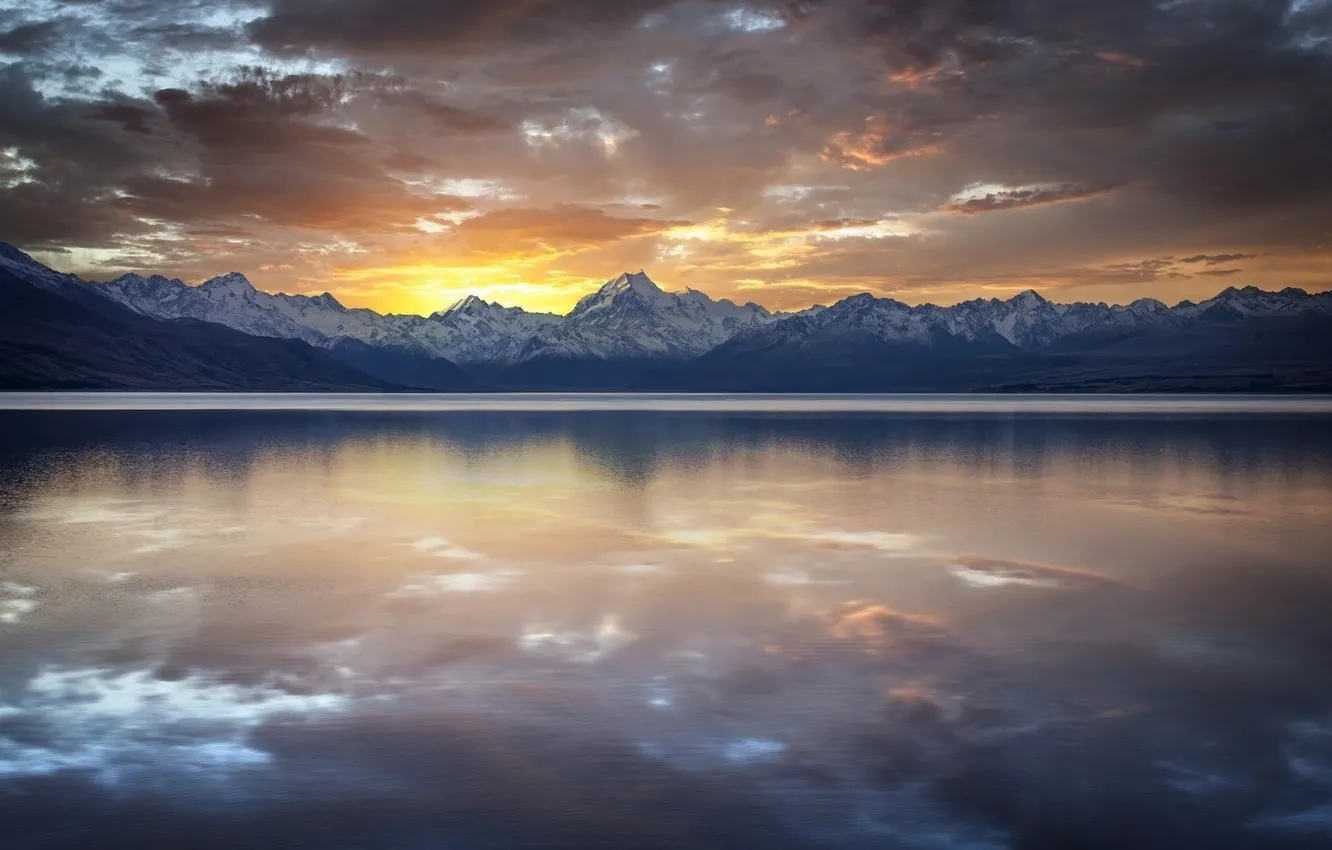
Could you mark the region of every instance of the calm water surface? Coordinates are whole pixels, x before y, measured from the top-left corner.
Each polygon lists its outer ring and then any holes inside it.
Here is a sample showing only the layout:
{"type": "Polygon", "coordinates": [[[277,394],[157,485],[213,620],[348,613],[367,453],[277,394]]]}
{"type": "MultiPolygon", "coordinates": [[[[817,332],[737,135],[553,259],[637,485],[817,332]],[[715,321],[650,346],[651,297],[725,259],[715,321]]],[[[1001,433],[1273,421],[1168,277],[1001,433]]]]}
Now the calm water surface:
{"type": "Polygon", "coordinates": [[[0,513],[0,830],[5,848],[816,848],[1311,848],[1332,846],[1332,409],[1321,399],[686,399],[301,399],[104,395],[0,398],[0,513]]]}

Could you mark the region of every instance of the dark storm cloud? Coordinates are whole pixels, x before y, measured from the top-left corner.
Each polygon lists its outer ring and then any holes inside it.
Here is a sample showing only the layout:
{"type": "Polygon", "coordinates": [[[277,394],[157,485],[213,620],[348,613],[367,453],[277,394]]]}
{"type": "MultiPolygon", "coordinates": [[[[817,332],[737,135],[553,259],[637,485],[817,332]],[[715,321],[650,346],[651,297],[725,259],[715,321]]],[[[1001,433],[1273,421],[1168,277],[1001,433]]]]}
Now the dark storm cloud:
{"type": "Polygon", "coordinates": [[[396,101],[414,108],[440,129],[451,132],[486,134],[493,134],[514,130],[516,122],[511,119],[442,103],[417,92],[405,92],[398,96],[396,101]]]}
{"type": "MultiPolygon", "coordinates": [[[[145,219],[189,226],[246,222],[335,231],[388,231],[410,227],[417,219],[466,208],[468,203],[436,192],[413,192],[389,176],[369,138],[357,130],[325,122],[328,113],[354,100],[397,98],[400,87],[395,80],[376,75],[274,74],[260,68],[242,68],[229,80],[204,82],[193,89],[160,89],[149,98],[89,101],[45,99],[12,65],[0,83],[14,92],[5,102],[0,140],[31,161],[32,179],[2,188],[6,231],[31,245],[107,243],[146,230],[145,219]]],[[[475,128],[483,120],[460,108],[453,113],[453,122],[475,128]]]]}
{"type": "Polygon", "coordinates": [[[970,70],[961,81],[942,84],[956,97],[995,96],[998,119],[1022,119],[1028,129],[1049,132],[1064,148],[1055,152],[1082,175],[1146,181],[1147,189],[1201,203],[1225,203],[1261,206],[1297,198],[1317,198],[1332,186],[1332,153],[1321,141],[1332,127],[1332,53],[1309,45],[1318,35],[1314,24],[1282,3],[1236,0],[1224,2],[1163,4],[1140,2],[1089,4],[1051,0],[1031,3],[965,4],[946,32],[985,32],[1030,43],[1033,55],[970,70]],[[1098,141],[1110,144],[1107,160],[1096,151],[1098,141]],[[1091,144],[1081,153],[1074,146],[1078,135],[1091,144]]]}
{"type": "Polygon", "coordinates": [[[392,55],[401,51],[447,51],[472,55],[510,42],[528,43],[593,34],[604,36],[640,23],[647,14],[675,5],[680,0],[623,0],[611,4],[600,0],[364,0],[276,0],[269,15],[253,23],[249,29],[256,42],[271,49],[285,51],[318,48],[347,52],[392,55]]]}
{"type": "Polygon", "coordinates": [[[24,175],[0,183],[0,227],[13,241],[41,247],[64,244],[103,244],[120,233],[143,229],[113,206],[112,188],[119,183],[169,161],[170,157],[158,157],[118,126],[99,120],[98,109],[124,110],[133,108],[133,101],[119,99],[98,104],[76,101],[49,102],[33,88],[33,83],[18,64],[0,69],[0,146],[11,149],[24,159],[24,175]]]}
{"type": "Polygon", "coordinates": [[[0,53],[23,55],[42,52],[58,43],[62,22],[58,20],[49,20],[19,25],[5,32],[0,32],[0,53]]]}
{"type": "Polygon", "coordinates": [[[221,28],[173,22],[164,22],[138,26],[132,30],[131,35],[135,41],[150,43],[174,50],[212,50],[238,47],[245,43],[243,34],[233,29],[221,28]]]}

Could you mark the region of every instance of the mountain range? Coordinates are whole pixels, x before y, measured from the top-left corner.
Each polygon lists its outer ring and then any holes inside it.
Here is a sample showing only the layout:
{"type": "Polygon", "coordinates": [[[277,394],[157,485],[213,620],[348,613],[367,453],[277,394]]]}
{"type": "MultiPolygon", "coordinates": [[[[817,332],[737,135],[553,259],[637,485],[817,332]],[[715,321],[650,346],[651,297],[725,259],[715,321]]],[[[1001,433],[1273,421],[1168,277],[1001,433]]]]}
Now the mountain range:
{"type": "Polygon", "coordinates": [[[1332,294],[1229,288],[1208,301],[1170,305],[1144,298],[1123,307],[1089,303],[1055,304],[1031,290],[1006,300],[972,300],[949,307],[915,306],[865,293],[795,313],[773,313],[758,304],[716,300],[699,291],[665,292],[642,272],[621,275],[586,297],[566,316],[529,312],[469,296],[432,316],[390,315],[345,307],[333,296],[269,294],[258,290],[241,273],[226,274],[196,286],[161,276],[126,275],[103,283],[53,271],[12,246],[0,244],[0,388],[50,388],[385,391],[390,390],[641,390],[722,392],[1089,391],[1318,391],[1332,388],[1332,294]]]}

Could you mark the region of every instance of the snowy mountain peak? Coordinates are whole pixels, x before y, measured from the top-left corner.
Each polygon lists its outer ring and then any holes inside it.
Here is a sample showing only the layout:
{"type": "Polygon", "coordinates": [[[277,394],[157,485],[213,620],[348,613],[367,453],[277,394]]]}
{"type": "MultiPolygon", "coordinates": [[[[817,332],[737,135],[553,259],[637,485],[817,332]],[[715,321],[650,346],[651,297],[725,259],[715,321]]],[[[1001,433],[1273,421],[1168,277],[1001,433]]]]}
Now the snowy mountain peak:
{"type": "Polygon", "coordinates": [[[0,260],[4,260],[6,264],[17,264],[46,270],[46,267],[19,249],[5,242],[0,242],[0,260]]]}
{"type": "Polygon", "coordinates": [[[183,282],[176,280],[169,279],[162,275],[156,274],[145,277],[136,273],[128,273],[110,281],[106,284],[113,286],[144,288],[159,288],[165,286],[184,286],[183,282]]]}
{"type": "Polygon", "coordinates": [[[1026,309],[1030,309],[1051,303],[1032,288],[1020,293],[1013,298],[1012,302],[1026,309]]]}
{"type": "Polygon", "coordinates": [[[0,242],[0,267],[7,270],[16,276],[42,288],[56,290],[68,284],[81,283],[80,279],[71,274],[63,274],[51,269],[10,244],[0,242]]]}
{"type": "Polygon", "coordinates": [[[315,296],[310,299],[313,303],[325,308],[341,311],[347,310],[331,293],[326,292],[320,295],[315,296]]]}
{"type": "Polygon", "coordinates": [[[1129,305],[1129,310],[1140,313],[1159,313],[1170,309],[1165,303],[1157,299],[1151,298],[1142,298],[1134,301],[1129,305]]]}
{"type": "Polygon", "coordinates": [[[627,291],[632,291],[640,295],[649,297],[664,294],[662,289],[655,284],[642,269],[636,273],[626,273],[609,282],[602,287],[598,294],[612,295],[627,291]]]}
{"type": "Polygon", "coordinates": [[[255,293],[256,290],[243,273],[233,272],[209,280],[200,287],[203,291],[212,293],[217,292],[231,294],[244,297],[255,293]]]}
{"type": "Polygon", "coordinates": [[[436,318],[455,314],[482,311],[498,305],[493,305],[476,295],[470,294],[457,301],[445,310],[435,314],[436,318]]]}

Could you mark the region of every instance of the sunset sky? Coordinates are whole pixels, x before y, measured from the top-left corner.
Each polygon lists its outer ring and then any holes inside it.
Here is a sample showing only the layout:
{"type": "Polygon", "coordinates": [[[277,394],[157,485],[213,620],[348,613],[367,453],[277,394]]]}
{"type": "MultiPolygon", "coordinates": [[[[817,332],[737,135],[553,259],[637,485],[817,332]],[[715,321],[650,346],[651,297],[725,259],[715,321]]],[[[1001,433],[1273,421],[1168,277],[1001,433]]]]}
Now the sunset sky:
{"type": "Polygon", "coordinates": [[[471,292],[507,304],[562,311],[606,279],[641,267],[663,285],[792,309],[866,290],[911,302],[949,303],[1036,288],[1052,298],[1125,302],[1147,294],[1170,301],[1208,296],[1230,284],[1328,289],[1332,276],[1332,0],[753,0],[749,3],[660,0],[21,0],[0,0],[0,236],[58,268],[102,279],[128,271],[159,272],[196,282],[235,269],[266,291],[333,293],[347,305],[428,314],[471,292]]]}

